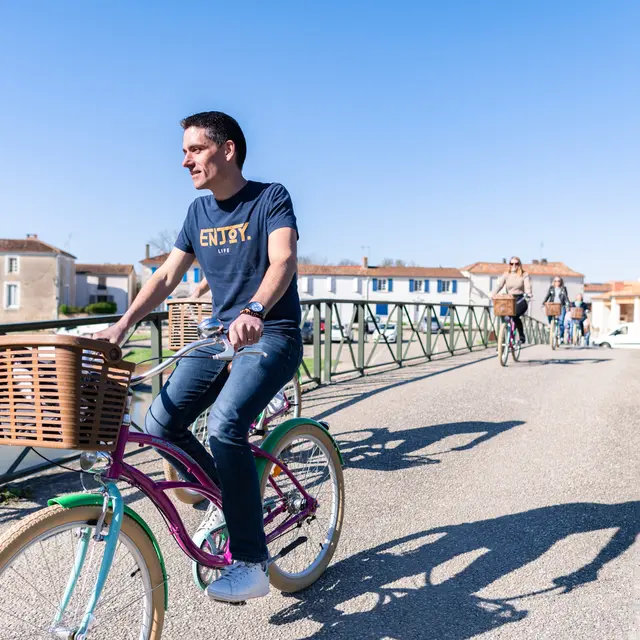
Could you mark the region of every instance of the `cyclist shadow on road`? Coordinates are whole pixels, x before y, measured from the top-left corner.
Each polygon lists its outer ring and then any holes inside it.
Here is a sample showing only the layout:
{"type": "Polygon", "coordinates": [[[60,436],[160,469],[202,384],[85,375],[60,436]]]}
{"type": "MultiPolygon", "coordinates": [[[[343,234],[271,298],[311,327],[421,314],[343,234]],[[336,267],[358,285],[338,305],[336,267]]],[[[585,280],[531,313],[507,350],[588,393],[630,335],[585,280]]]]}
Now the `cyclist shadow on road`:
{"type": "MultiPolygon", "coordinates": [[[[334,637],[379,640],[387,637],[399,640],[463,640],[523,619],[528,615],[522,600],[544,594],[548,597],[558,597],[580,586],[597,580],[600,569],[627,550],[633,543],[639,531],[637,515],[640,501],[617,504],[577,503],[550,506],[487,520],[440,527],[394,540],[357,554],[336,564],[312,587],[305,592],[290,595],[298,601],[272,616],[271,623],[282,625],[305,619],[320,623],[323,627],[304,640],[334,637]],[[519,594],[516,579],[507,584],[516,591],[502,598],[488,598],[477,595],[484,588],[541,557],[555,544],[571,535],[613,529],[617,530],[591,561],[566,575],[557,575],[549,579],[547,566],[543,576],[532,575],[539,588],[519,594]]],[[[580,558],[580,545],[576,544],[577,553],[580,558]]]]}
{"type": "Polygon", "coordinates": [[[537,366],[550,365],[568,365],[591,364],[596,364],[610,361],[612,358],[574,358],[562,359],[552,358],[550,359],[528,359],[519,361],[519,365],[537,366]]]}
{"type": "Polygon", "coordinates": [[[436,464],[442,461],[435,457],[449,453],[469,450],[515,427],[525,424],[521,419],[501,422],[471,421],[448,423],[404,430],[390,430],[386,428],[366,429],[340,433],[338,436],[340,449],[346,466],[370,470],[399,470],[427,464],[436,464]],[[449,438],[469,437],[473,438],[467,443],[447,448],[445,440],[449,438]],[[427,449],[441,442],[443,448],[436,447],[431,451],[427,449]],[[427,453],[421,453],[426,448],[427,453]]]}

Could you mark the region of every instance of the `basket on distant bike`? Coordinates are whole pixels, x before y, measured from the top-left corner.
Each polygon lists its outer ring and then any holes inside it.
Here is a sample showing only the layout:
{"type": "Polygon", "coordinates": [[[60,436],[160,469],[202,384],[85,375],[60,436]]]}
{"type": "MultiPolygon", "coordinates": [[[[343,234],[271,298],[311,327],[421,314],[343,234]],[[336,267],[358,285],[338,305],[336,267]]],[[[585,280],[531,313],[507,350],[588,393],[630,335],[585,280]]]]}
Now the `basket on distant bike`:
{"type": "Polygon", "coordinates": [[[585,311],[583,307],[573,307],[571,310],[571,318],[575,320],[582,320],[584,317],[585,311]]]}
{"type": "Polygon", "coordinates": [[[64,449],[114,451],[127,403],[129,382],[136,364],[121,361],[122,352],[118,346],[102,341],[69,336],[35,334],[29,335],[0,336],[0,445],[12,445],[64,449]]]}
{"type": "Polygon", "coordinates": [[[503,317],[507,316],[511,317],[516,315],[516,300],[514,296],[509,294],[502,294],[495,297],[493,301],[494,311],[494,315],[503,317]]]}
{"type": "Polygon", "coordinates": [[[169,349],[176,351],[182,348],[188,344],[198,339],[197,327],[200,322],[212,315],[212,304],[210,300],[192,299],[176,299],[167,301],[169,316],[169,349]]]}
{"type": "Polygon", "coordinates": [[[557,303],[547,302],[545,305],[546,315],[550,317],[557,317],[561,315],[562,305],[561,303],[557,303]]]}

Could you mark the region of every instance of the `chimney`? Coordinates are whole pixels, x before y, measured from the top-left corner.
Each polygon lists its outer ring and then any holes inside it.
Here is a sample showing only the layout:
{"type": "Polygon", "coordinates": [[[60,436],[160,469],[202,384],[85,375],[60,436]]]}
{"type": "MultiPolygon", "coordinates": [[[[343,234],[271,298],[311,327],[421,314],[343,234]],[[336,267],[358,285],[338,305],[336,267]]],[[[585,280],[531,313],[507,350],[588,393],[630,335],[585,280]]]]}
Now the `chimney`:
{"type": "Polygon", "coordinates": [[[37,241],[38,237],[37,234],[29,234],[29,232],[26,236],[27,239],[36,239],[37,241]]]}
{"type": "Polygon", "coordinates": [[[547,258],[542,258],[541,260],[541,264],[546,265],[548,262],[547,258]]]}
{"type": "Polygon", "coordinates": [[[533,259],[532,262],[532,264],[536,265],[539,264],[539,260],[537,259],[533,259]]]}
{"type": "Polygon", "coordinates": [[[625,288],[625,282],[623,281],[613,281],[612,284],[612,291],[616,292],[619,291],[623,291],[625,288]]]}
{"type": "Polygon", "coordinates": [[[506,264],[507,262],[506,258],[503,258],[502,261],[503,264],[506,264]]]}
{"type": "Polygon", "coordinates": [[[367,258],[366,256],[362,258],[362,264],[363,268],[367,269],[368,267],[368,256],[367,258]]]}
{"type": "Polygon", "coordinates": [[[150,257],[150,246],[151,245],[147,244],[145,246],[145,259],[151,258],[150,257]]]}

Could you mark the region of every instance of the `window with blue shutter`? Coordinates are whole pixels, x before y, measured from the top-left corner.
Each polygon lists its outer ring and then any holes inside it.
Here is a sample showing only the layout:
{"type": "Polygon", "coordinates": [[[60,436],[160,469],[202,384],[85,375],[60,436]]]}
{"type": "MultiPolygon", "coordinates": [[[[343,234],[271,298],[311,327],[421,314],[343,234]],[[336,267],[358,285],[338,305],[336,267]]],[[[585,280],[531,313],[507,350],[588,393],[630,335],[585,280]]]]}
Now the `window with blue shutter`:
{"type": "Polygon", "coordinates": [[[414,292],[415,288],[414,285],[414,281],[415,280],[411,279],[409,281],[409,290],[410,292],[414,292]]]}
{"type": "Polygon", "coordinates": [[[157,270],[157,267],[153,266],[155,267],[151,267],[151,271],[153,275],[157,270]]]}
{"type": "Polygon", "coordinates": [[[388,304],[384,303],[384,304],[379,303],[377,304],[376,305],[376,315],[383,316],[387,316],[388,314],[388,304]]]}
{"type": "Polygon", "coordinates": [[[391,292],[393,291],[393,282],[392,278],[389,278],[388,281],[388,291],[391,292]]]}
{"type": "Polygon", "coordinates": [[[424,291],[425,293],[429,293],[429,280],[425,280],[424,283],[424,291]]]}
{"type": "Polygon", "coordinates": [[[378,281],[375,277],[372,282],[373,282],[373,290],[374,292],[378,290],[378,281]]]}
{"type": "Polygon", "coordinates": [[[182,282],[185,283],[187,282],[187,273],[186,271],[182,278],[182,282]]]}
{"type": "Polygon", "coordinates": [[[455,294],[457,293],[457,280],[453,280],[452,283],[452,293],[455,294]]]}
{"type": "Polygon", "coordinates": [[[438,293],[441,293],[443,289],[443,285],[442,280],[438,280],[437,283],[437,289],[438,293]]]}
{"type": "Polygon", "coordinates": [[[446,304],[441,304],[440,307],[440,316],[443,317],[447,316],[449,308],[448,303],[446,304]]]}
{"type": "Polygon", "coordinates": [[[199,283],[201,279],[201,273],[199,268],[194,268],[194,281],[195,283],[199,283]]]}

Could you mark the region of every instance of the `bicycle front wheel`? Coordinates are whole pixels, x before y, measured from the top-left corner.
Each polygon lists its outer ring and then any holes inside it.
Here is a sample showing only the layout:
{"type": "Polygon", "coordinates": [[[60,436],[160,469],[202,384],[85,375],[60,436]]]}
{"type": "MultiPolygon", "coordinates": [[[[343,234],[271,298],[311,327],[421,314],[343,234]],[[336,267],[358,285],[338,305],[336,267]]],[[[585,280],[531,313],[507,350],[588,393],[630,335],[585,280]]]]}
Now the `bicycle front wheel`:
{"type": "Polygon", "coordinates": [[[509,348],[509,328],[506,322],[503,322],[500,328],[498,339],[498,358],[501,366],[506,366],[508,358],[509,348]]]}
{"type": "MultiPolygon", "coordinates": [[[[90,506],[67,509],[54,505],[34,513],[17,524],[0,539],[0,626],[3,638],[72,638],[79,627],[98,575],[106,542],[93,539],[102,508],[90,506]],[[66,598],[74,579],[75,587],[66,598]]],[[[86,637],[91,640],[160,640],[164,618],[165,585],[162,568],[152,542],[144,530],[129,516],[125,514],[111,568],[86,637]]],[[[111,514],[107,514],[101,533],[108,531],[111,514]]]]}
{"type": "Polygon", "coordinates": [[[556,323],[555,318],[551,323],[550,326],[550,334],[549,332],[550,340],[550,344],[553,351],[557,348],[556,323]]]}
{"type": "MultiPolygon", "coordinates": [[[[332,440],[325,430],[311,423],[300,425],[286,433],[277,444],[273,454],[285,463],[308,494],[319,503],[316,513],[300,523],[288,529],[269,544],[270,557],[277,558],[270,564],[269,573],[271,584],[281,591],[290,593],[304,589],[316,581],[324,572],[335,552],[341,531],[344,511],[344,481],[340,459],[332,440]]],[[[277,466],[268,461],[261,476],[261,490],[266,516],[276,508],[286,506],[285,510],[265,527],[267,535],[305,507],[300,493],[289,477],[277,466]]]]}

